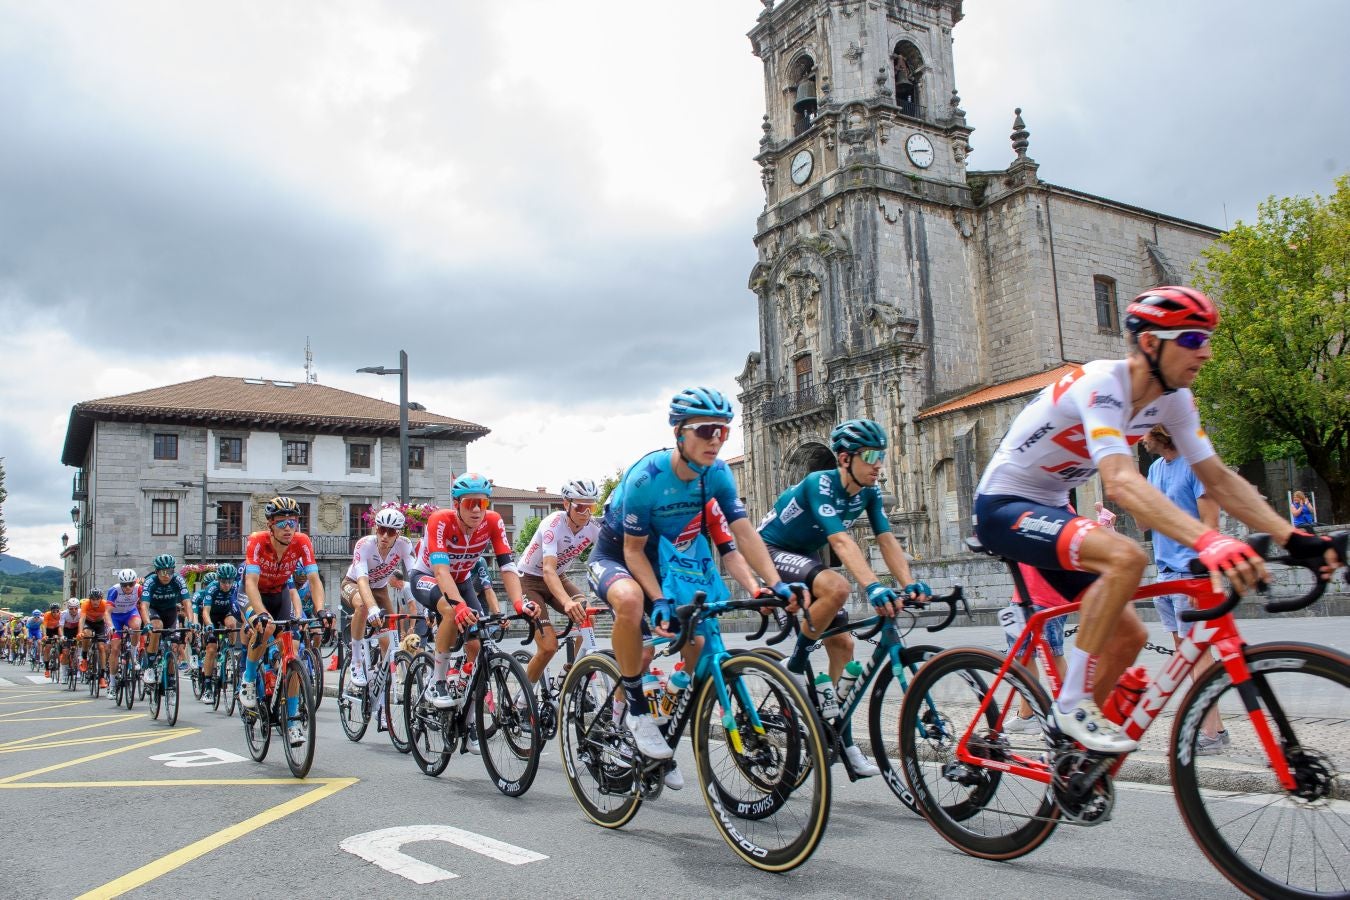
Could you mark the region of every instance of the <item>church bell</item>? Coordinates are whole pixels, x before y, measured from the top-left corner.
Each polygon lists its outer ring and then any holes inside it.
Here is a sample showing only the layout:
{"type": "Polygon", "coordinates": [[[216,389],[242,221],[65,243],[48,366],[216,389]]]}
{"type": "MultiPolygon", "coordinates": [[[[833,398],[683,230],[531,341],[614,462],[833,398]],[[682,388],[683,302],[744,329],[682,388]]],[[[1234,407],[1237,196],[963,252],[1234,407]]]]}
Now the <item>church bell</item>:
{"type": "Polygon", "coordinates": [[[796,87],[796,98],[793,109],[798,113],[805,115],[814,115],[817,108],[816,86],[814,78],[809,77],[801,80],[796,87]]]}

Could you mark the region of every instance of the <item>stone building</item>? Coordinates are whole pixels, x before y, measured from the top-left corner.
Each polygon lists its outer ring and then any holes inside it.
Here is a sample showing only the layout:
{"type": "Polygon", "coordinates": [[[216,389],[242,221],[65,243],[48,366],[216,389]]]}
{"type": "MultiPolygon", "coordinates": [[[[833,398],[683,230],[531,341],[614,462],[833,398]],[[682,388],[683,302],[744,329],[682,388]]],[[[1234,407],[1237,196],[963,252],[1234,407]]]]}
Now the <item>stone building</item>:
{"type": "MultiPolygon", "coordinates": [[[[1126,354],[1122,305],[1147,286],[1187,281],[1190,264],[1219,234],[1218,230],[1041,180],[1020,109],[1014,112],[1009,166],[998,171],[972,171],[966,165],[972,131],[956,93],[952,30],[963,17],[962,0],[764,0],[765,7],[749,37],[764,70],[766,111],[758,156],[766,199],[754,239],[759,255],[748,282],[759,303],[759,345],[739,375],[746,453],[741,485],[753,515],[762,515],[783,488],[813,470],[833,465],[827,434],[840,419],[862,416],[880,421],[894,441],[883,476],[888,513],[901,541],[921,560],[960,554],[977,479],[1010,421],[1030,394],[1057,378],[1069,364],[1126,354]]],[[[1088,485],[1077,500],[1090,504],[1100,488],[1088,485]]]]}
{"type": "MultiPolygon", "coordinates": [[[[363,517],[371,507],[400,496],[399,405],[317,384],[215,376],[140,392],[79,403],[72,408],[61,461],[78,469],[73,484],[75,541],[67,550],[74,558],[73,575],[80,592],[110,584],[118,568],[131,567],[144,574],[155,554],[172,552],[182,563],[240,561],[247,534],[264,527],[263,504],[277,493],[294,497],[301,505],[301,527],[313,540],[324,583],[332,590],[349,564],[353,541],[370,530],[363,517]]],[[[480,425],[414,408],[408,413],[411,428],[424,434],[409,440],[409,486],[412,502],[445,503],[452,477],[466,469],[466,445],[489,431],[480,425]]]]}

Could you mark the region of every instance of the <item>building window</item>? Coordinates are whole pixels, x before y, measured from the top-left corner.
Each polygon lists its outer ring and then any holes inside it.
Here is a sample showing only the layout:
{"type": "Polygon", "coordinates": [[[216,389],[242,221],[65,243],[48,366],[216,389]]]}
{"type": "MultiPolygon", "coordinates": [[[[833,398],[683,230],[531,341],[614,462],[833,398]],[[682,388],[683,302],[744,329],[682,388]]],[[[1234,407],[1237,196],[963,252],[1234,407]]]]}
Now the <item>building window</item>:
{"type": "Polygon", "coordinates": [[[158,460],[178,460],[178,434],[162,434],[156,433],[153,438],[153,459],[158,460]]]}
{"type": "Polygon", "coordinates": [[[514,525],[514,507],[509,504],[496,504],[491,508],[498,513],[504,525],[514,525]]]}
{"type": "Polygon", "coordinates": [[[349,467],[352,469],[371,469],[371,464],[372,448],[370,444],[358,444],[354,443],[348,445],[349,457],[349,467]]]}
{"type": "Polygon", "coordinates": [[[218,444],[218,462],[224,464],[243,464],[243,439],[239,437],[220,437],[218,444]]]}
{"type": "Polygon", "coordinates": [[[426,449],[422,446],[410,446],[408,449],[408,469],[424,469],[424,451],[426,449]]]}
{"type": "Polygon", "coordinates": [[[922,115],[920,99],[920,81],[924,66],[921,56],[916,46],[908,41],[902,41],[897,44],[891,57],[894,82],[896,103],[901,113],[907,116],[918,118],[922,115]]]}
{"type": "Polygon", "coordinates": [[[299,531],[309,535],[310,532],[310,516],[311,504],[307,502],[299,502],[299,531]]]}
{"type": "Polygon", "coordinates": [[[814,60],[809,56],[803,55],[794,66],[792,74],[793,87],[791,96],[793,100],[793,134],[799,135],[808,130],[815,120],[817,113],[816,70],[814,60]]]}
{"type": "Polygon", "coordinates": [[[796,389],[798,393],[808,391],[813,387],[814,379],[810,354],[797,359],[794,364],[796,389]]]}
{"type": "Polygon", "coordinates": [[[549,506],[531,505],[531,516],[542,519],[547,517],[550,514],[551,510],[549,506]]]}
{"type": "Polygon", "coordinates": [[[1116,285],[1114,279],[1104,276],[1094,276],[1093,280],[1098,329],[1100,333],[1120,334],[1120,328],[1116,297],[1116,285]]]}
{"type": "Polygon", "coordinates": [[[285,440],[284,445],[285,466],[308,467],[310,454],[310,442],[305,440],[285,440]]]}
{"type": "Polygon", "coordinates": [[[176,536],[178,532],[178,500],[152,500],[152,515],[151,532],[153,536],[176,536]]]}
{"type": "Polygon", "coordinates": [[[239,501],[217,501],[217,553],[221,555],[237,555],[243,552],[244,521],[243,516],[243,503],[239,501]]]}
{"type": "Polygon", "coordinates": [[[348,522],[348,536],[354,540],[370,533],[370,527],[367,523],[365,517],[371,511],[371,504],[361,503],[351,503],[349,507],[348,522]]]}

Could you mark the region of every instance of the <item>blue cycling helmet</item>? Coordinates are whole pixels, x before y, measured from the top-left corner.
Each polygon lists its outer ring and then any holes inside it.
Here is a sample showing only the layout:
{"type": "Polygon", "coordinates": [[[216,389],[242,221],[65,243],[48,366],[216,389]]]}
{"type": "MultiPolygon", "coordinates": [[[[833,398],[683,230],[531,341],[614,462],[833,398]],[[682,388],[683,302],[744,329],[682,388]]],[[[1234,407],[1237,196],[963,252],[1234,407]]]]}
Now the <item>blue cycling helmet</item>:
{"type": "Polygon", "coordinates": [[[215,574],[218,580],[230,581],[232,582],[238,579],[238,570],[236,566],[230,563],[226,563],[218,566],[215,574]]]}
{"type": "Polygon", "coordinates": [[[162,554],[155,557],[152,562],[152,567],[155,571],[166,569],[173,570],[176,566],[176,558],[170,554],[162,554]]]}
{"type": "Polygon", "coordinates": [[[837,425],[831,432],[831,447],[834,452],[854,452],[867,448],[885,449],[888,445],[886,434],[876,422],[866,419],[851,419],[837,425]]]}
{"type": "Polygon", "coordinates": [[[468,472],[459,476],[453,481],[451,493],[453,498],[457,500],[464,496],[475,494],[484,494],[491,498],[492,492],[492,482],[487,478],[477,473],[468,472]]]}
{"type": "Polygon", "coordinates": [[[722,419],[729,422],[734,416],[731,404],[719,390],[699,386],[683,390],[671,399],[669,409],[669,424],[675,426],[690,418],[703,417],[722,419]]]}

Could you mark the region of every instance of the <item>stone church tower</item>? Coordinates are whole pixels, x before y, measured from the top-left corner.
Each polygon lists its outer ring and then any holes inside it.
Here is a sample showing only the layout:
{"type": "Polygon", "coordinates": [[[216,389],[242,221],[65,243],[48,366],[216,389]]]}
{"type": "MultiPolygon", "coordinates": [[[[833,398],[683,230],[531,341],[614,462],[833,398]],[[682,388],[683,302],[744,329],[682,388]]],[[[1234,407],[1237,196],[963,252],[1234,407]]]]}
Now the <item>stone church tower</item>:
{"type": "Polygon", "coordinates": [[[962,0],[761,0],[766,5],[749,37],[764,66],[766,112],[758,156],[766,201],[754,235],[759,257],[748,282],[759,306],[759,345],[740,376],[746,456],[741,488],[754,515],[765,513],[780,491],[812,470],[833,466],[827,438],[833,423],[854,416],[880,421],[894,442],[883,477],[887,508],[897,534],[912,553],[926,558],[957,553],[968,524],[973,485],[1013,414],[1068,363],[1125,353],[1119,304],[1149,285],[1187,280],[1189,263],[1218,234],[1214,229],[1041,182],[1019,109],[1011,136],[1014,159],[1006,170],[974,173],[966,168],[972,130],[960,105],[953,67],[953,29],[963,16],[962,0]]]}

